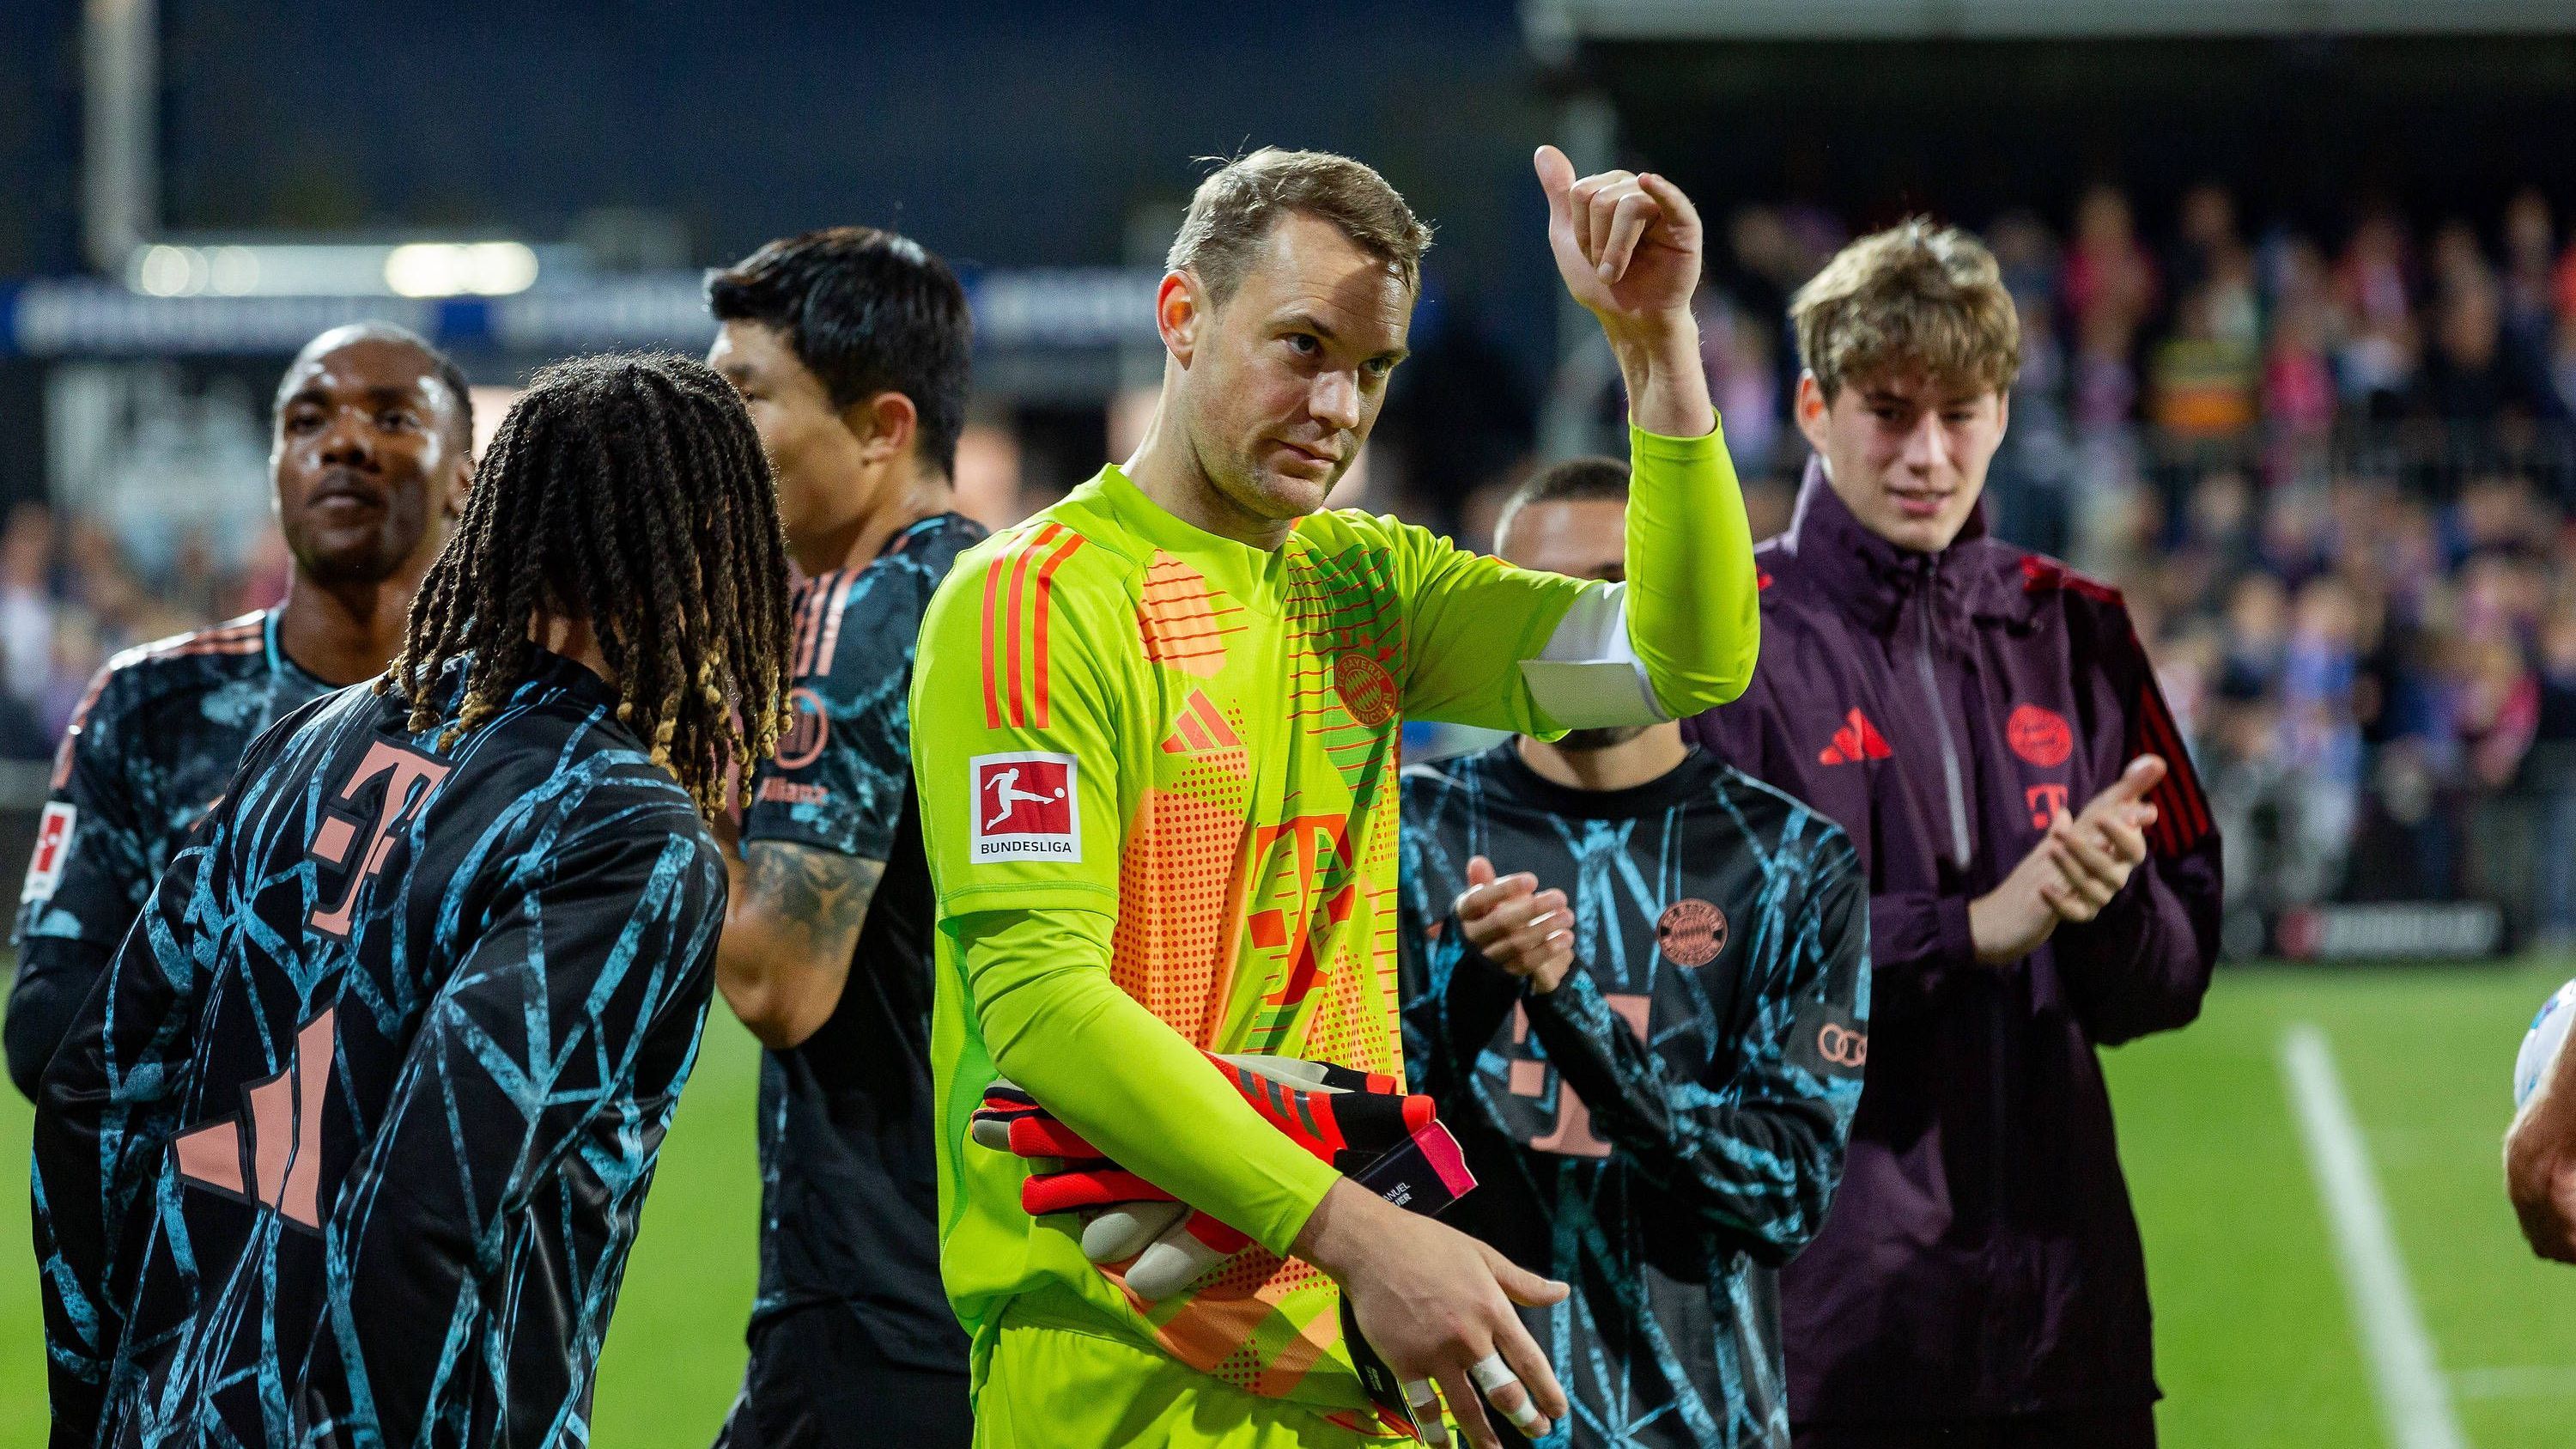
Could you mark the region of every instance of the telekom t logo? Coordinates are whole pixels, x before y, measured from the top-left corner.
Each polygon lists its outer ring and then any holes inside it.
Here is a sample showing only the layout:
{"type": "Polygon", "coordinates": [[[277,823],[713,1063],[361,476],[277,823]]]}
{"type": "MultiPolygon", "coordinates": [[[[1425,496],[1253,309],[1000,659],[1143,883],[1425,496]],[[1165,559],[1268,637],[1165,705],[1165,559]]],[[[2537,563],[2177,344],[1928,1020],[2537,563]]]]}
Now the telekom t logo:
{"type": "MultiPolygon", "coordinates": [[[[1561,1079],[1551,1084],[1546,1063],[1528,1058],[1510,1059],[1508,1089],[1515,1097],[1547,1098],[1556,1118],[1552,1131],[1527,1141],[1531,1149],[1565,1156],[1599,1158],[1610,1156],[1613,1146],[1593,1130],[1588,1105],[1575,1093],[1565,1090],[1561,1079]]],[[[1648,1039],[1652,1000],[1648,995],[1604,992],[1605,1002],[1642,1042],[1648,1039]]],[[[1513,1039],[1515,1046],[1526,1044],[1530,1029],[1524,1009],[1514,1006],[1513,1039]]]]}
{"type": "Polygon", "coordinates": [[[415,751],[376,740],[351,776],[339,787],[310,848],[309,856],[329,866],[347,866],[360,832],[368,832],[362,858],[349,875],[339,904],[326,910],[317,906],[308,923],[313,929],[346,940],[357,895],[362,885],[380,871],[392,847],[394,829],[415,816],[452,766],[415,751]],[[381,775],[387,778],[372,819],[357,813],[356,800],[360,792],[381,775]]]}

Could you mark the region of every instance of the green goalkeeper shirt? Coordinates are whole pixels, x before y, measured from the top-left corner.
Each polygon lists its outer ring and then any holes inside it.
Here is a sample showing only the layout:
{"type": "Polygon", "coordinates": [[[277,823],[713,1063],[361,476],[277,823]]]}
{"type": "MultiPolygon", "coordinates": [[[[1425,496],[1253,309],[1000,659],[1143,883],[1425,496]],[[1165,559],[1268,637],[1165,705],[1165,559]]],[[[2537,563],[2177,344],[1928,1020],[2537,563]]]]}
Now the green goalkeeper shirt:
{"type": "Polygon", "coordinates": [[[1695,710],[1740,691],[1750,674],[1756,622],[1749,534],[1721,440],[1632,435],[1634,514],[1666,523],[1664,540],[1631,539],[1632,588],[1519,570],[1390,519],[1336,511],[1306,517],[1275,551],[1205,533],[1158,506],[1112,466],[1053,507],[963,556],[928,608],[913,689],[914,765],[941,922],[933,1029],[944,1282],[983,1364],[1002,1314],[1143,1343],[1191,1371],[1371,1428],[1366,1399],[1340,1341],[1337,1288],[1286,1252],[1335,1174],[1265,1125],[1196,1051],[1276,1053],[1401,1074],[1395,951],[1398,733],[1408,715],[1549,736],[1570,727],[1695,710]],[[967,1143],[968,1116],[995,1075],[1008,1075],[1127,1167],[1254,1237],[1260,1246],[1176,1297],[1147,1305],[1082,1256],[1071,1219],[1033,1220],[1018,1207],[1025,1163],[967,1143]]]}

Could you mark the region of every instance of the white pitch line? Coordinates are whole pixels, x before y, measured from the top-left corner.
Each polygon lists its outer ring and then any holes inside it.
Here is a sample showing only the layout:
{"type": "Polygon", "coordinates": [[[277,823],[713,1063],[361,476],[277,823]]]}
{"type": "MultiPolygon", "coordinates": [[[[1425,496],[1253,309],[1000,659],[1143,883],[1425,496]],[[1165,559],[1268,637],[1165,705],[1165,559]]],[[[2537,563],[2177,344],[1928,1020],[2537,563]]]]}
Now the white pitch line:
{"type": "Polygon", "coordinates": [[[2329,1220],[2353,1318],[2362,1337],[2387,1434],[2393,1449],[2468,1449],[2398,1251],[2383,1198],[2323,1031],[2305,1022],[2287,1029],[2281,1043],[2281,1062],[2316,1182],[2329,1220]]]}

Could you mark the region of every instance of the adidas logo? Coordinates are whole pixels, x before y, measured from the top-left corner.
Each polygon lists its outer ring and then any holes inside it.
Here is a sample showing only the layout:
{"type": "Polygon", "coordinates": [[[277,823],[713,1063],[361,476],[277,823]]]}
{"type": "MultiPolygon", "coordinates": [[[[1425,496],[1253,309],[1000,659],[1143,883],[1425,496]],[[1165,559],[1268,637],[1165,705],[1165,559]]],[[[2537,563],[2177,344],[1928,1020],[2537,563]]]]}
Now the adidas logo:
{"type": "Polygon", "coordinates": [[[1848,710],[1844,724],[1836,730],[1829,744],[1819,755],[1820,763],[1828,766],[1892,757],[1892,750],[1878,730],[1858,707],[1848,710]]]}
{"type": "Polygon", "coordinates": [[[329,1087],[335,1047],[334,1010],[326,1009],[299,1030],[285,1070],[242,1088],[244,1111],[178,1135],[172,1146],[181,1179],[276,1211],[290,1223],[319,1232],[319,1182],[323,1101],[329,1087]]]}
{"type": "Polygon", "coordinates": [[[1196,755],[1242,749],[1242,741],[1220,712],[1201,690],[1193,690],[1176,720],[1173,732],[1161,742],[1161,750],[1168,754],[1196,755]]]}

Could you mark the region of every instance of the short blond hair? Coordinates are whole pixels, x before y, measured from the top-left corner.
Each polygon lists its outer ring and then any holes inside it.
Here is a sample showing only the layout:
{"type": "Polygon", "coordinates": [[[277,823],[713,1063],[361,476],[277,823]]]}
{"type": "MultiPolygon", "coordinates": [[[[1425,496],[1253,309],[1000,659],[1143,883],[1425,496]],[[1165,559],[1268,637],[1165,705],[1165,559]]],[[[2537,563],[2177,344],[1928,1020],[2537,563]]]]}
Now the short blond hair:
{"type": "Polygon", "coordinates": [[[1920,368],[1941,386],[1984,392],[2010,390],[2021,359],[2017,311],[1990,250],[1968,233],[1916,218],[1848,244],[1794,296],[1790,308],[1802,360],[1829,399],[1854,380],[1920,368]]]}
{"type": "Polygon", "coordinates": [[[1336,154],[1265,147],[1221,165],[1198,186],[1168,254],[1167,269],[1195,274],[1215,304],[1226,302],[1241,283],[1253,253],[1280,217],[1301,212],[1330,222],[1367,253],[1386,265],[1410,291],[1418,294],[1420,259],[1431,243],[1431,232],[1384,177],[1366,164],[1336,154]]]}

